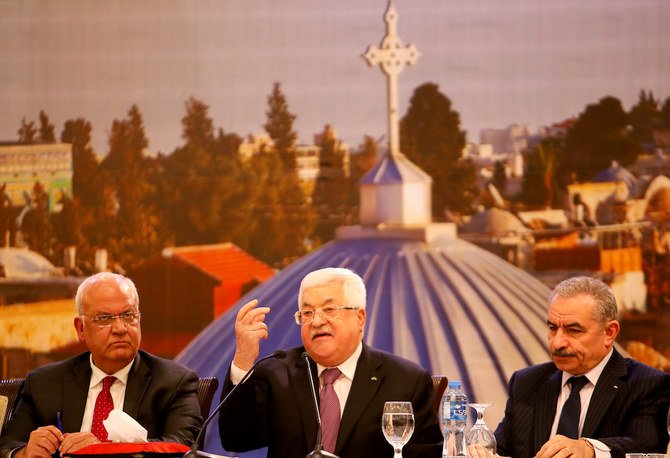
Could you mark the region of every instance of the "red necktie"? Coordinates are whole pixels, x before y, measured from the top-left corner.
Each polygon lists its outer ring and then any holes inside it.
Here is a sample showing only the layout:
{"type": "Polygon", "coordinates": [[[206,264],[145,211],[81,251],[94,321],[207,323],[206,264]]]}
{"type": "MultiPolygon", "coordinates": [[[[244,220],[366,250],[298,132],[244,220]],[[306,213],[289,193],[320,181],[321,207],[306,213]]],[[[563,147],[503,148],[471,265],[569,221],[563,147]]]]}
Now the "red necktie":
{"type": "Polygon", "coordinates": [[[102,380],[103,386],[101,391],[96,398],[91,431],[101,442],[108,442],[108,434],[102,422],[107,419],[107,418],[114,407],[113,400],[109,389],[116,379],[114,376],[107,376],[102,380]]]}
{"type": "Polygon", "coordinates": [[[323,449],[334,454],[340,423],[340,406],[339,399],[333,387],[333,383],[340,376],[341,372],[338,368],[331,368],[323,371],[323,386],[320,392],[320,414],[322,422],[323,449]]]}

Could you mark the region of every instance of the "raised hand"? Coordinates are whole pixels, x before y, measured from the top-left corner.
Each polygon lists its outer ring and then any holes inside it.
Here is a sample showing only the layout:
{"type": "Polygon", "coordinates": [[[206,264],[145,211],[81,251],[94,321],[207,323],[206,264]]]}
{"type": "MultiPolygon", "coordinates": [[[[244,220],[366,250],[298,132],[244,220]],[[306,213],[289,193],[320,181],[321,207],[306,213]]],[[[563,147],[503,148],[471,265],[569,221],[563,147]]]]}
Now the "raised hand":
{"type": "Polygon", "coordinates": [[[264,321],[266,314],[270,312],[270,307],[257,307],[259,301],[255,299],[245,304],[239,311],[237,315],[235,324],[236,346],[236,350],[233,362],[238,368],[246,371],[250,369],[259,354],[260,339],[268,339],[268,329],[264,321]]]}

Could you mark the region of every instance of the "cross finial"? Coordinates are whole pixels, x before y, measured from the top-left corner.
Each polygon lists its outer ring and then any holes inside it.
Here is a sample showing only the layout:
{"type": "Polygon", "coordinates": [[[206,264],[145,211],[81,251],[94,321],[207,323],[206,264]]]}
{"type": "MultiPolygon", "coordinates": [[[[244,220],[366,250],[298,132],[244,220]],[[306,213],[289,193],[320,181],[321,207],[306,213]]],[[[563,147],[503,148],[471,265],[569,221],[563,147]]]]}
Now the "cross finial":
{"type": "Polygon", "coordinates": [[[397,33],[398,14],[392,0],[389,0],[387,9],[384,16],[386,24],[386,34],[383,38],[379,48],[371,44],[363,56],[370,67],[380,66],[383,73],[387,76],[388,108],[389,150],[391,155],[400,154],[399,141],[399,133],[397,76],[407,64],[413,65],[421,54],[412,43],[406,47],[397,33]]]}

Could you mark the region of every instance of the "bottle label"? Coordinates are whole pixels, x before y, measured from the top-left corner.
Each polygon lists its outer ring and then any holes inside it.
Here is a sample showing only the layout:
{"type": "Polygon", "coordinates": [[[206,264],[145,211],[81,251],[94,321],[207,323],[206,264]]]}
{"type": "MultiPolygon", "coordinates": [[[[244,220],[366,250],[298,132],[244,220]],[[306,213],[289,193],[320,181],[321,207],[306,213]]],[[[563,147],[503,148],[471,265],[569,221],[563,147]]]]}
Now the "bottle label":
{"type": "Polygon", "coordinates": [[[465,401],[459,400],[451,400],[450,403],[450,420],[455,421],[466,421],[467,415],[467,406],[465,401]]]}

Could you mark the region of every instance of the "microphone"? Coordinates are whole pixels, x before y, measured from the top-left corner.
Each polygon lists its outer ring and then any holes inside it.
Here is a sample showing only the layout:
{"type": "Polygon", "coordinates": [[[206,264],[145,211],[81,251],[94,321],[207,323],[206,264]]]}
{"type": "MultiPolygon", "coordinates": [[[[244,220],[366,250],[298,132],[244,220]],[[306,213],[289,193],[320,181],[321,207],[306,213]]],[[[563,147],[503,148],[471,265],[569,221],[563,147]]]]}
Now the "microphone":
{"type": "Polygon", "coordinates": [[[307,454],[305,458],[339,458],[338,456],[323,450],[322,437],[322,424],[313,376],[310,367],[309,356],[307,352],[303,352],[301,356],[306,361],[307,372],[310,384],[312,397],[315,409],[317,421],[317,431],[315,447],[311,453],[307,454]]]}
{"type": "Polygon", "coordinates": [[[259,363],[272,358],[282,359],[286,357],[287,353],[282,350],[278,350],[273,353],[257,360],[247,372],[239,383],[235,385],[203,423],[193,444],[190,450],[182,456],[185,458],[194,458],[198,457],[215,458],[221,458],[220,455],[211,454],[203,451],[198,450],[198,444],[200,441],[202,435],[210,422],[226,403],[231,396],[250,376],[259,363]]]}

